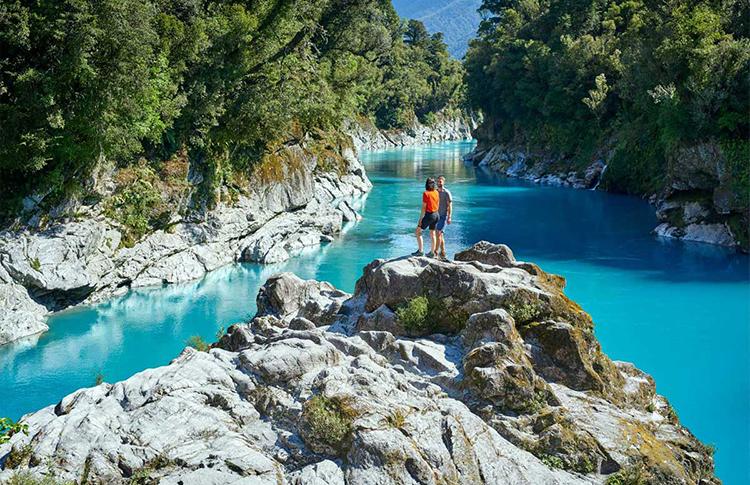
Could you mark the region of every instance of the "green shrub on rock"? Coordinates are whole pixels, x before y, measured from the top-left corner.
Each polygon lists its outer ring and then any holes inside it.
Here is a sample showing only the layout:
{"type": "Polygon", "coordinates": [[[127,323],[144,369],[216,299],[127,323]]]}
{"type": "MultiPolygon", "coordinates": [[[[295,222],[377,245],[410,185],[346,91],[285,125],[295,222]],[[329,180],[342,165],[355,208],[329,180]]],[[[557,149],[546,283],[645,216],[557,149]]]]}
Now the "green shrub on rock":
{"type": "Polygon", "coordinates": [[[4,467],[8,469],[15,469],[27,464],[31,456],[33,450],[31,444],[27,444],[20,447],[14,447],[8,455],[5,460],[4,467]]]}
{"type": "Polygon", "coordinates": [[[551,468],[564,469],[564,462],[559,457],[551,455],[545,455],[540,459],[544,464],[551,468]]]}
{"type": "Polygon", "coordinates": [[[352,424],[357,415],[347,399],[339,397],[329,397],[317,395],[307,401],[303,407],[301,433],[308,446],[315,452],[336,455],[342,454],[348,447],[351,438],[352,424]]]}
{"type": "Polygon", "coordinates": [[[429,306],[429,302],[427,298],[423,296],[419,296],[410,300],[395,311],[399,321],[407,331],[414,333],[425,333],[429,328],[428,314],[429,306]]]}
{"type": "Polygon", "coordinates": [[[441,298],[422,295],[412,298],[396,309],[396,316],[409,335],[420,336],[438,333],[455,334],[463,328],[468,317],[463,311],[451,307],[449,297],[441,298]]]}
{"type": "Polygon", "coordinates": [[[0,418],[0,444],[8,442],[13,435],[20,432],[26,434],[28,429],[28,425],[16,422],[8,418],[0,418]]]}
{"type": "Polygon", "coordinates": [[[12,475],[6,483],[6,485],[75,485],[75,482],[63,482],[56,479],[55,477],[51,476],[38,477],[27,471],[22,472],[18,472],[12,475]]]}
{"type": "Polygon", "coordinates": [[[538,320],[543,314],[545,310],[541,301],[535,296],[519,291],[512,294],[511,296],[504,304],[505,309],[513,318],[517,325],[523,325],[538,320]]]}
{"type": "Polygon", "coordinates": [[[195,335],[189,338],[186,343],[188,346],[202,352],[207,352],[210,348],[210,346],[201,336],[195,335]]]}
{"type": "Polygon", "coordinates": [[[605,482],[605,485],[646,485],[647,483],[642,467],[638,466],[631,466],[622,469],[616,473],[609,476],[605,482]]]}

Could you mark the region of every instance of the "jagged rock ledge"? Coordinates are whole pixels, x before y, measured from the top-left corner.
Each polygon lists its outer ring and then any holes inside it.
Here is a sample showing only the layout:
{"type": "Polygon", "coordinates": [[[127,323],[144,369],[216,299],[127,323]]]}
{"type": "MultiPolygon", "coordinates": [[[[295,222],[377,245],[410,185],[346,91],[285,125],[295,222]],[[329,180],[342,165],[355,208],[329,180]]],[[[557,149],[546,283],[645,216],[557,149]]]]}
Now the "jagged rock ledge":
{"type": "MultiPolygon", "coordinates": [[[[648,195],[650,203],[655,206],[660,223],[653,232],[659,236],[731,247],[747,252],[750,215],[737,194],[731,190],[731,176],[717,146],[709,144],[680,149],[671,164],[665,188],[658,193],[648,195]]],[[[595,160],[582,170],[571,170],[569,161],[561,160],[540,152],[533,152],[498,144],[480,143],[475,150],[465,156],[465,161],[500,172],[510,177],[519,178],[542,184],[583,189],[598,189],[602,180],[606,177],[607,162],[604,158],[595,160]]]]}
{"type": "Polygon", "coordinates": [[[188,349],[167,366],[142,372],[124,381],[80,390],[22,420],[29,425],[28,435],[16,434],[0,449],[0,482],[19,472],[100,483],[144,483],[365,484],[486,483],[539,484],[608,483],[716,484],[711,451],[682,426],[666,399],[656,394],[653,379],[628,363],[611,361],[600,349],[590,317],[563,294],[564,278],[546,273],[534,264],[517,262],[508,247],[484,242],[458,254],[454,263],[414,257],[374,261],[366,266],[352,296],[319,281],[304,281],[287,272],[270,278],[259,292],[256,317],[250,323],[234,325],[207,353],[188,349]]]}
{"type": "Polygon", "coordinates": [[[160,230],[148,235],[132,247],[121,247],[121,232],[116,223],[105,216],[100,206],[96,206],[79,219],[56,224],[40,232],[27,230],[0,233],[0,305],[4,311],[0,317],[0,345],[47,330],[46,317],[49,312],[82,303],[93,303],[125,292],[130,288],[183,282],[199,278],[207,272],[235,261],[274,263],[284,261],[304,248],[328,241],[341,230],[344,223],[358,219],[355,203],[372,187],[363,167],[350,147],[343,149],[341,155],[344,165],[337,170],[326,171],[319,168],[317,157],[296,144],[286,148],[301,164],[284,168],[285,172],[279,182],[253,183],[249,193],[240,195],[234,204],[221,203],[199,221],[177,220],[168,231],[160,230]]]}
{"type": "Polygon", "coordinates": [[[476,120],[469,115],[455,116],[439,115],[437,121],[431,126],[423,125],[417,121],[411,126],[405,129],[389,130],[383,130],[376,127],[367,118],[348,122],[345,131],[352,137],[356,150],[371,150],[403,147],[449,141],[472,140],[472,132],[477,126],[476,120]]]}

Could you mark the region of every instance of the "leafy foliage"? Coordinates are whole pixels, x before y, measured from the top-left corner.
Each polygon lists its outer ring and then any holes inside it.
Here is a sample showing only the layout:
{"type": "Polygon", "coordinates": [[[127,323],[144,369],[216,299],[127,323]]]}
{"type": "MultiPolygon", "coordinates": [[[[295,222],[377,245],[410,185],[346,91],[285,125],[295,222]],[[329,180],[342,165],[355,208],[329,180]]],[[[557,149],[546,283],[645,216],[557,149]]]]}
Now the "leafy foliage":
{"type": "Polygon", "coordinates": [[[396,314],[399,321],[407,331],[418,333],[423,333],[429,331],[431,325],[428,319],[429,307],[429,302],[426,296],[417,296],[396,309],[396,314]]]}
{"type": "Polygon", "coordinates": [[[75,482],[62,482],[52,476],[48,476],[38,477],[27,471],[22,472],[17,472],[10,476],[5,485],[75,485],[75,482]]]}
{"type": "Polygon", "coordinates": [[[606,485],[645,485],[649,482],[644,471],[643,466],[639,465],[635,465],[633,466],[625,467],[616,473],[608,476],[605,482],[606,485]]]}
{"type": "Polygon", "coordinates": [[[464,311],[452,307],[448,304],[450,297],[441,298],[428,295],[419,295],[405,302],[396,309],[396,316],[407,332],[412,335],[428,335],[434,333],[454,334],[460,331],[465,324],[468,317],[464,311]]]}
{"type": "Polygon", "coordinates": [[[8,418],[0,418],[0,444],[7,443],[13,435],[20,432],[26,434],[28,431],[28,425],[22,423],[16,422],[8,418]]]}
{"type": "Polygon", "coordinates": [[[195,349],[202,352],[208,352],[210,349],[210,345],[200,336],[194,335],[187,340],[186,345],[195,349]]]}
{"type": "Polygon", "coordinates": [[[551,468],[564,469],[565,465],[561,458],[553,455],[544,455],[541,459],[542,463],[551,468]]]}
{"type": "Polygon", "coordinates": [[[283,140],[302,137],[314,129],[337,129],[344,118],[365,114],[384,127],[404,126],[416,119],[425,119],[429,113],[461,104],[463,67],[449,57],[440,35],[428,35],[421,22],[401,22],[388,0],[101,0],[42,0],[35,2],[12,0],[0,4],[0,184],[4,206],[34,191],[46,195],[63,193],[72,180],[85,180],[95,166],[108,159],[123,167],[138,165],[136,182],[118,193],[111,211],[129,230],[128,242],[154,227],[157,204],[148,170],[159,175],[162,162],[182,153],[207,186],[206,193],[226,182],[234,171],[246,171],[283,140]]]}
{"type": "Polygon", "coordinates": [[[337,397],[330,398],[322,395],[315,395],[303,405],[302,418],[310,430],[306,435],[308,440],[313,440],[318,444],[323,444],[337,451],[344,451],[350,438],[353,422],[356,417],[356,413],[347,400],[337,397]]]}
{"type": "Polygon", "coordinates": [[[734,153],[728,145],[737,140],[747,140],[750,134],[748,108],[750,101],[750,45],[747,2],[736,0],[672,0],[662,4],[641,0],[575,0],[568,2],[552,2],[505,0],[483,0],[483,18],[478,39],[472,42],[466,61],[469,101],[487,115],[489,136],[500,142],[531,146],[564,157],[589,161],[601,150],[615,150],[606,179],[613,181],[612,189],[638,193],[652,192],[660,187],[675,147],[714,139],[734,153]]]}

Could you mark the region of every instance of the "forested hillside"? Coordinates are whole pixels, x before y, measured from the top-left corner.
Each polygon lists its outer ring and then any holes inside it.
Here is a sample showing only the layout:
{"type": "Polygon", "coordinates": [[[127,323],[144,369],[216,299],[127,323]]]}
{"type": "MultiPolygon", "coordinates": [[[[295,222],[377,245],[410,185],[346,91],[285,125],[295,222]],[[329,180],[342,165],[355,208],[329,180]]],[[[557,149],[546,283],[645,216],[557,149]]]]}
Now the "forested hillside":
{"type": "Polygon", "coordinates": [[[397,11],[402,17],[416,19],[424,23],[430,32],[442,33],[451,55],[460,60],[466,52],[470,40],[474,38],[481,19],[478,10],[482,0],[392,0],[397,11]]]}
{"type": "Polygon", "coordinates": [[[137,180],[169,176],[168,160],[188,160],[192,171],[201,175],[205,192],[251,170],[288,140],[337,130],[346,117],[369,116],[380,128],[404,127],[417,118],[428,123],[438,111],[457,107],[461,100],[462,66],[450,57],[439,36],[430,36],[421,23],[401,21],[388,0],[271,0],[226,1],[212,0],[43,0],[32,2],[16,0],[0,4],[0,206],[6,215],[18,211],[22,197],[36,192],[50,207],[66,197],[86,197],[84,182],[96,166],[107,160],[123,168],[138,163],[137,180]]]}
{"type": "Polygon", "coordinates": [[[571,2],[532,2],[509,0],[484,0],[482,7],[487,16],[480,26],[479,37],[471,45],[466,62],[469,96],[473,105],[483,111],[487,119],[480,136],[497,142],[546,151],[552,157],[579,168],[602,156],[610,163],[603,185],[612,190],[638,194],[654,194],[665,189],[683,191],[682,195],[698,200],[713,197],[715,217],[732,225],[737,237],[742,233],[747,237],[749,135],[748,126],[750,59],[750,3],[738,0],[675,0],[664,2],[605,0],[578,0],[571,2]],[[687,183],[675,179],[692,170],[697,171],[687,183]],[[717,177],[713,184],[697,180],[701,177],[717,177]]]}

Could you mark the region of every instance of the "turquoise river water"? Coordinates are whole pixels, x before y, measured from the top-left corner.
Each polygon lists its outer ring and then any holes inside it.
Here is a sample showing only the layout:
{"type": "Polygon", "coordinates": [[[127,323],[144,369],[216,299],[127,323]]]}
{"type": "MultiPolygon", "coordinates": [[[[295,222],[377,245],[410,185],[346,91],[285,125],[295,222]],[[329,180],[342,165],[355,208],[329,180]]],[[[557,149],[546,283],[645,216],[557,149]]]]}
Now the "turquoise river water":
{"type": "Polygon", "coordinates": [[[17,417],[52,403],[78,388],[93,385],[98,374],[113,383],[143,369],[166,364],[181,351],[190,335],[200,335],[212,341],[218,329],[253,316],[257,289],[268,276],[279,271],[293,271],[303,277],[326,280],[350,292],[364,265],[375,258],[401,256],[416,249],[412,232],[417,220],[424,177],[445,173],[455,201],[454,223],[446,230],[450,254],[482,239],[510,244],[519,259],[534,261],[548,271],[564,275],[568,281],[567,293],[593,316],[603,349],[614,359],[630,361],[656,378],[658,391],[669,398],[683,422],[704,442],[715,445],[718,474],[728,485],[750,483],[750,331],[750,258],[728,250],[706,245],[660,240],[649,233],[656,223],[652,208],[640,199],[599,192],[538,186],[505,178],[464,164],[460,156],[472,148],[471,142],[438,144],[410,149],[367,152],[362,156],[375,188],[363,203],[363,219],[332,243],[278,266],[236,264],[213,272],[201,280],[187,284],[137,290],[97,306],[76,308],[50,317],[50,331],[37,340],[0,347],[0,416],[17,417]]]}

